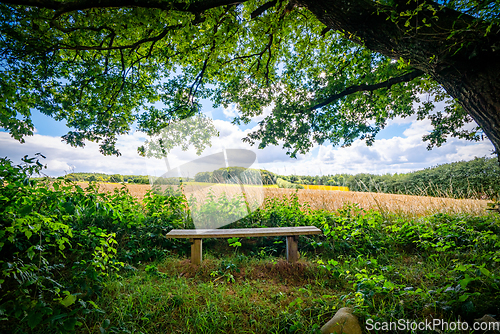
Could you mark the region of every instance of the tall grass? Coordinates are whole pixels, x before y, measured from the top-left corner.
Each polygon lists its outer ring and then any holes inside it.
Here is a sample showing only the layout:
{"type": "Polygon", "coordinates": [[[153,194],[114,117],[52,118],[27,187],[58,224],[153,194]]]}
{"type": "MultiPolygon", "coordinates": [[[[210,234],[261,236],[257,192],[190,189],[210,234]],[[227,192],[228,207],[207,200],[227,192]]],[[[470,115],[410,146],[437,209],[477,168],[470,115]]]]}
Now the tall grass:
{"type": "MultiPolygon", "coordinates": [[[[262,195],[266,198],[283,198],[297,192],[300,204],[308,203],[312,209],[322,209],[330,211],[334,211],[340,208],[347,202],[356,203],[366,209],[375,209],[388,214],[394,214],[414,216],[420,216],[437,213],[464,213],[476,215],[485,214],[488,200],[456,199],[441,197],[389,194],[378,192],[362,192],[302,189],[298,190],[264,187],[262,195]]],[[[202,202],[210,190],[217,198],[224,192],[230,197],[240,194],[241,188],[235,185],[222,185],[213,187],[200,187],[194,192],[198,201],[202,202]]],[[[141,200],[151,187],[147,185],[128,184],[127,188],[133,196],[141,200]]],[[[245,192],[249,198],[258,199],[261,203],[262,189],[252,186],[245,186],[245,192]]],[[[99,185],[101,192],[111,192],[122,185],[103,183],[99,185]]],[[[187,185],[187,189],[196,186],[187,185]]]]}
{"type": "MultiPolygon", "coordinates": [[[[304,189],[296,191],[301,204],[308,203],[312,209],[321,209],[331,211],[339,210],[346,203],[358,203],[362,208],[369,209],[375,209],[385,213],[390,213],[408,216],[420,216],[438,213],[464,213],[476,215],[484,214],[488,201],[484,200],[456,199],[422,196],[399,195],[370,192],[364,192],[313,190],[304,189]]],[[[265,189],[265,194],[266,198],[281,198],[293,194],[296,190],[284,189],[274,189],[265,189]]]]}

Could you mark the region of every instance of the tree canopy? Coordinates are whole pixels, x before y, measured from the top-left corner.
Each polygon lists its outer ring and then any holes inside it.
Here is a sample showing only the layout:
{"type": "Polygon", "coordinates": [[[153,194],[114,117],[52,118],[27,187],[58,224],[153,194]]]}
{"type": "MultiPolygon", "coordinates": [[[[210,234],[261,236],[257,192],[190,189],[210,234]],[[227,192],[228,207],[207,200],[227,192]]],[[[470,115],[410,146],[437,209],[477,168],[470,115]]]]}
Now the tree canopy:
{"type": "Polygon", "coordinates": [[[34,132],[30,113],[35,109],[58,120],[64,120],[71,129],[62,139],[74,146],[83,146],[87,140],[99,142],[102,154],[120,154],[115,146],[118,135],[127,133],[136,121],[139,130],[154,135],[170,123],[202,112],[200,100],[209,98],[216,107],[236,104],[239,113],[234,122],[249,123],[253,117],[264,114],[259,129],[243,139],[262,147],[282,143],[292,156],[305,152],[317,143],[348,145],[358,137],[372,143],[377,133],[394,117],[416,115],[418,119],[431,118],[434,131],[425,137],[430,147],[442,144],[449,135],[477,141],[487,135],[498,152],[500,147],[500,50],[499,3],[495,1],[446,0],[437,2],[422,0],[334,0],[330,1],[292,0],[255,1],[209,0],[190,1],[138,0],[0,0],[0,43],[0,123],[17,141],[34,132]],[[462,127],[474,120],[479,126],[470,131],[462,127]],[[438,111],[434,105],[443,100],[446,106],[438,111]]]}

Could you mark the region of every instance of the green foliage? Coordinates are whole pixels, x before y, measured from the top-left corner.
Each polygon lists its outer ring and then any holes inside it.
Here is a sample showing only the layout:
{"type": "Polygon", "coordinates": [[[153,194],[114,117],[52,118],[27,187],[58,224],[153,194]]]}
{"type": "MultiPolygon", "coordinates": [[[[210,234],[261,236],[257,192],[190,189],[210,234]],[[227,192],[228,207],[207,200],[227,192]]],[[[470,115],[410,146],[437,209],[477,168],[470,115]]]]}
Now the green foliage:
{"type": "Polygon", "coordinates": [[[116,260],[116,234],[107,232],[94,226],[85,215],[75,215],[75,213],[88,211],[97,214],[104,209],[99,202],[96,187],[91,187],[85,193],[80,187],[69,184],[60,178],[52,183],[39,184],[30,178],[31,174],[39,172],[42,167],[38,159],[24,157],[24,165],[13,166],[10,161],[4,158],[0,160],[0,165],[2,173],[1,194],[2,201],[0,214],[2,241],[0,245],[2,280],[2,294],[0,302],[0,309],[6,323],[18,323],[21,328],[34,328],[40,326],[48,326],[59,332],[69,332],[82,325],[81,318],[84,314],[100,311],[88,302],[102,287],[103,278],[124,264],[116,260]]]}
{"type": "Polygon", "coordinates": [[[194,179],[196,183],[197,182],[204,182],[208,183],[212,181],[211,180],[212,172],[200,172],[196,174],[194,179]]]}
{"type": "Polygon", "coordinates": [[[184,198],[176,196],[164,196],[151,193],[146,195],[144,208],[129,194],[126,188],[118,189],[112,194],[99,194],[97,185],[92,183],[85,190],[65,178],[38,180],[29,177],[39,172],[42,166],[38,158],[24,158],[21,165],[14,165],[6,157],[0,160],[0,260],[2,294],[0,298],[0,311],[3,321],[0,328],[11,328],[15,324],[24,329],[48,327],[53,331],[67,333],[82,325],[82,319],[92,313],[101,312],[95,301],[105,285],[105,281],[125,268],[131,268],[127,263],[134,264],[141,260],[164,258],[166,249],[183,248],[182,244],[166,240],[161,236],[174,227],[186,227],[184,198]]]}
{"type": "Polygon", "coordinates": [[[228,241],[229,246],[230,246],[235,248],[235,250],[242,245],[240,241],[239,243],[239,238],[235,237],[236,238],[229,238],[228,241]]]}
{"type": "Polygon", "coordinates": [[[333,246],[335,251],[345,254],[375,254],[378,252],[384,251],[387,245],[384,239],[386,238],[385,234],[380,230],[380,226],[383,221],[382,215],[375,211],[371,211],[367,212],[355,204],[346,203],[343,207],[337,211],[335,215],[326,217],[323,224],[324,235],[333,241],[333,246]]]}
{"type": "Polygon", "coordinates": [[[210,182],[215,183],[232,183],[253,184],[261,185],[261,180],[260,171],[255,169],[249,169],[242,167],[228,167],[218,169],[212,172],[210,176],[210,182]]]}
{"type": "Polygon", "coordinates": [[[119,174],[113,174],[112,176],[111,174],[110,180],[111,182],[118,183],[124,182],[124,181],[123,177],[119,174]]]}
{"type": "Polygon", "coordinates": [[[144,270],[148,273],[155,276],[162,278],[166,278],[169,276],[159,271],[156,265],[152,264],[150,265],[146,265],[145,269],[144,270]]]}
{"type": "MultiPolygon", "coordinates": [[[[483,137],[479,129],[465,130],[461,127],[473,120],[456,100],[452,100],[438,83],[414,68],[431,71],[462,59],[474,62],[477,50],[495,50],[498,4],[490,2],[485,5],[478,1],[441,1],[439,5],[413,1],[403,4],[393,1],[368,1],[330,6],[327,16],[344,15],[345,20],[336,20],[341,26],[329,30],[322,11],[312,2],[277,2],[247,1],[241,3],[200,1],[136,3],[132,8],[125,4],[83,4],[78,6],[66,1],[54,2],[43,0],[20,4],[5,0],[0,7],[1,55],[0,85],[2,95],[0,123],[17,141],[34,132],[30,111],[36,109],[57,120],[64,120],[71,129],[62,139],[74,146],[83,146],[86,141],[97,141],[103,154],[120,154],[115,146],[118,135],[127,133],[136,121],[140,130],[148,134],[156,134],[168,124],[200,113],[202,99],[210,99],[216,107],[236,104],[239,113],[233,122],[245,124],[271,107],[273,112],[262,119],[257,130],[249,134],[245,140],[262,146],[282,144],[292,156],[308,151],[314,143],[350,144],[358,137],[370,144],[389,119],[417,114],[418,119],[430,118],[435,129],[426,139],[433,145],[440,145],[449,135],[475,140],[483,137]],[[355,24],[360,17],[366,17],[372,25],[355,24]],[[437,102],[445,102],[445,108],[434,113],[437,102]],[[432,97],[424,102],[420,97],[424,94],[432,97]],[[369,38],[375,31],[383,36],[369,38]],[[395,40],[388,46],[380,41],[395,40]],[[354,24],[347,13],[355,16],[354,24]]],[[[468,67],[461,62],[457,68],[468,67]]]]}
{"type": "Polygon", "coordinates": [[[212,172],[200,172],[195,175],[194,181],[198,182],[219,183],[237,183],[258,185],[262,184],[266,185],[271,184],[275,184],[276,180],[276,175],[273,173],[266,170],[261,170],[249,168],[237,167],[228,167],[226,168],[221,168],[212,172]]]}
{"type": "Polygon", "coordinates": [[[488,202],[487,207],[488,205],[487,210],[498,211],[496,212],[500,213],[500,202],[498,200],[494,199],[495,200],[491,203],[489,203],[488,202]]]}
{"type": "Polygon", "coordinates": [[[227,196],[224,192],[217,198],[210,190],[202,203],[198,203],[193,194],[189,199],[189,206],[191,209],[190,213],[194,222],[195,221],[202,222],[204,228],[217,228],[225,225],[229,222],[234,222],[247,215],[248,211],[247,204],[243,195],[227,196]]]}
{"type": "MultiPolygon", "coordinates": [[[[149,136],[144,145],[138,148],[138,154],[149,158],[154,157],[158,159],[165,158],[172,149],[179,146],[183,151],[187,151],[190,147],[195,149],[197,155],[201,154],[205,148],[211,146],[211,142],[214,137],[218,137],[219,133],[213,124],[213,120],[202,114],[198,114],[191,118],[189,113],[188,115],[184,115],[183,119],[176,122],[170,122],[159,127],[158,124],[148,124],[154,128],[146,132],[149,136]]],[[[156,123],[160,120],[153,120],[156,123]]]]}
{"type": "MultiPolygon", "coordinates": [[[[319,263],[335,277],[348,280],[354,290],[342,298],[357,308],[358,312],[367,318],[376,318],[380,321],[388,321],[423,312],[432,312],[443,317],[452,314],[462,314],[468,318],[492,308],[497,302],[492,293],[500,290],[498,282],[498,266],[500,262],[500,221],[497,216],[474,217],[440,214],[413,220],[401,218],[389,222],[375,211],[366,211],[351,205],[347,205],[324,223],[324,233],[333,243],[336,254],[342,254],[326,262],[320,260],[319,263]],[[428,258],[430,268],[425,270],[425,282],[418,286],[407,286],[407,275],[396,271],[394,267],[394,259],[401,256],[405,258],[416,257],[420,267],[428,258]],[[437,265],[446,268],[448,274],[443,277],[433,273],[437,265]],[[434,288],[429,288],[425,284],[431,284],[434,288]],[[355,267],[355,272],[347,269],[355,267]]],[[[417,275],[421,268],[410,275],[417,275]]]]}
{"type": "Polygon", "coordinates": [[[496,159],[490,158],[476,158],[469,161],[464,161],[445,164],[406,174],[384,175],[379,175],[359,174],[349,178],[346,183],[350,190],[357,191],[377,191],[391,193],[396,193],[414,195],[422,195],[442,197],[463,198],[495,198],[500,192],[500,168],[496,159]]]}
{"type": "Polygon", "coordinates": [[[346,182],[354,176],[347,174],[337,174],[333,175],[278,175],[277,177],[289,182],[302,184],[309,185],[317,185],[340,186],[346,186],[346,182]]]}
{"type": "MultiPolygon", "coordinates": [[[[218,269],[211,272],[210,275],[212,277],[216,277],[213,282],[223,279],[228,283],[235,283],[235,281],[234,274],[240,272],[240,270],[235,263],[229,261],[223,260],[222,260],[220,264],[218,269]]],[[[238,246],[233,246],[236,247],[238,246]]]]}
{"type": "Polygon", "coordinates": [[[72,181],[85,182],[112,182],[119,183],[123,182],[141,184],[149,184],[149,177],[141,175],[126,175],[114,174],[110,175],[102,173],[85,173],[80,172],[76,173],[72,173],[65,175],[65,178],[72,181]]]}
{"type": "Polygon", "coordinates": [[[277,178],[276,183],[277,184],[279,188],[292,189],[304,189],[304,187],[303,186],[299,184],[295,184],[284,180],[280,178],[277,178]]]}

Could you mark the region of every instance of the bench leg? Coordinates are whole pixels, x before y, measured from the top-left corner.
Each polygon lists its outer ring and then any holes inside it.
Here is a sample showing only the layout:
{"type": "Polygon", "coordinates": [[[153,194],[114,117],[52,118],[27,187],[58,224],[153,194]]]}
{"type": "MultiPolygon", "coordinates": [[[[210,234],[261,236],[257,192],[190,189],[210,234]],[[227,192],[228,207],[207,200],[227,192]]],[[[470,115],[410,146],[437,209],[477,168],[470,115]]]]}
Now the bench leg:
{"type": "Polygon", "coordinates": [[[191,263],[196,265],[200,265],[202,261],[202,239],[190,239],[191,243],[191,263]]]}
{"type": "Polygon", "coordinates": [[[298,259],[298,236],[287,236],[286,246],[287,254],[287,261],[290,263],[295,263],[298,259]]]}

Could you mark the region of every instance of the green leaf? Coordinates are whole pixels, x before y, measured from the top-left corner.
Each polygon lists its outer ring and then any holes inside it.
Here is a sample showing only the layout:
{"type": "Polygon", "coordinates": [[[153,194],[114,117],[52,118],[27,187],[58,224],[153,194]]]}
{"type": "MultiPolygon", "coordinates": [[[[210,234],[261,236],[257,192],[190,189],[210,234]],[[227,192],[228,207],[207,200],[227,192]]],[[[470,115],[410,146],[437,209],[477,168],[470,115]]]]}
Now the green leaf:
{"type": "Polygon", "coordinates": [[[396,286],[396,285],[389,281],[385,281],[383,287],[391,290],[395,288],[396,286]]]}
{"type": "Polygon", "coordinates": [[[69,295],[59,302],[63,305],[63,306],[68,307],[76,302],[77,298],[77,296],[75,295],[69,295]]]}
{"type": "Polygon", "coordinates": [[[64,322],[63,326],[65,330],[69,331],[73,331],[75,328],[76,323],[77,325],[77,319],[75,318],[70,318],[65,321],[64,322]]]}
{"type": "Polygon", "coordinates": [[[492,276],[491,275],[491,272],[485,268],[483,267],[481,267],[479,268],[482,274],[488,277],[492,276]]]}
{"type": "Polygon", "coordinates": [[[108,328],[110,324],[110,320],[109,319],[105,319],[102,324],[103,329],[104,328],[108,328]]]}
{"type": "Polygon", "coordinates": [[[27,319],[28,321],[28,326],[33,329],[34,328],[41,322],[43,315],[41,312],[34,311],[32,310],[28,315],[27,319]]]}
{"type": "Polygon", "coordinates": [[[466,289],[468,284],[471,282],[475,280],[475,279],[471,277],[467,274],[466,274],[464,279],[460,280],[459,283],[462,289],[466,289]]]}
{"type": "Polygon", "coordinates": [[[34,247],[36,246],[32,246],[27,250],[27,254],[30,260],[32,260],[34,258],[35,254],[34,247]]]}

